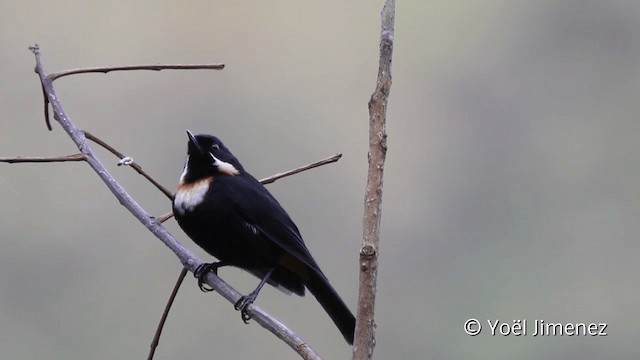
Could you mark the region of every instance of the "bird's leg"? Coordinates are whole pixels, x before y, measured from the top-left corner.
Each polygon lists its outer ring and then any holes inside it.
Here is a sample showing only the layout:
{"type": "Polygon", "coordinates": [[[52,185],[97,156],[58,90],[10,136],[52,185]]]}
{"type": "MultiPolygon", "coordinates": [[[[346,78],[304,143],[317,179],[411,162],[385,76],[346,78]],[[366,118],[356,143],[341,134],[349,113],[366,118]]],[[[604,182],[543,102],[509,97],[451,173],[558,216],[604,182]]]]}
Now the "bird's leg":
{"type": "Polygon", "coordinates": [[[217,275],[218,268],[229,265],[229,263],[222,261],[211,263],[204,263],[200,265],[196,268],[194,272],[194,277],[198,278],[198,286],[202,292],[210,292],[214,289],[206,284],[206,277],[209,272],[213,272],[217,275]]]}
{"type": "Polygon", "coordinates": [[[261,289],[270,277],[275,268],[270,268],[266,273],[259,284],[256,289],[249,294],[241,297],[234,305],[235,310],[241,310],[241,317],[244,323],[248,323],[251,317],[246,310],[249,304],[253,303],[257,297],[261,289]]]}

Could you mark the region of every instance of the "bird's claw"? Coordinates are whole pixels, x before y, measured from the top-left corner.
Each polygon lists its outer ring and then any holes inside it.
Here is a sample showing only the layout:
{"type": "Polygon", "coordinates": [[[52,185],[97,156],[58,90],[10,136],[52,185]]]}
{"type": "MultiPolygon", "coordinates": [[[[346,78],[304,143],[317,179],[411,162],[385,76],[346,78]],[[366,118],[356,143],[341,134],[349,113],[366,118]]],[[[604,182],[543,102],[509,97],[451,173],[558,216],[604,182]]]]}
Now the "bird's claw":
{"type": "Polygon", "coordinates": [[[204,263],[198,266],[194,272],[194,277],[196,277],[198,281],[198,286],[202,292],[212,292],[214,289],[206,283],[206,277],[209,272],[212,272],[217,275],[218,268],[224,265],[219,262],[214,263],[204,263]]]}
{"type": "Polygon", "coordinates": [[[248,325],[250,318],[251,320],[251,316],[248,312],[247,309],[250,304],[252,304],[256,297],[249,295],[246,296],[242,296],[234,305],[235,310],[239,310],[241,313],[241,317],[244,323],[248,325]]]}

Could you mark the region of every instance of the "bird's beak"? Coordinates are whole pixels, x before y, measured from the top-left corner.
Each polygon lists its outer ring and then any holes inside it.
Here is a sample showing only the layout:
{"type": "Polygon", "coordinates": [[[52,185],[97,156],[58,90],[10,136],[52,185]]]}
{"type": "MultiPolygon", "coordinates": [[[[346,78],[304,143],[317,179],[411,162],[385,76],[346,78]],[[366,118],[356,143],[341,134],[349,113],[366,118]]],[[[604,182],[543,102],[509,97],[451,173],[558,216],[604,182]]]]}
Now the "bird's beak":
{"type": "Polygon", "coordinates": [[[203,153],[203,151],[200,145],[197,140],[192,133],[188,130],[186,131],[189,138],[189,143],[188,145],[190,150],[192,150],[196,151],[201,154],[203,153]]]}

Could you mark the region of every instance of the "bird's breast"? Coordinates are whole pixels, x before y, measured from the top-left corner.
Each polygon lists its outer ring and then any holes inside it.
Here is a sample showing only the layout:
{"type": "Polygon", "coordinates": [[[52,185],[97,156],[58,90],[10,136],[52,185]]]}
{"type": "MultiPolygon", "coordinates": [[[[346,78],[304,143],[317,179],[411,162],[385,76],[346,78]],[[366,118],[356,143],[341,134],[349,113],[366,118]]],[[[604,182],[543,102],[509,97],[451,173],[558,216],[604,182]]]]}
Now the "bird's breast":
{"type": "Polygon", "coordinates": [[[213,182],[213,177],[209,177],[207,178],[190,183],[181,183],[176,191],[174,199],[174,211],[177,211],[181,215],[191,211],[203,201],[211,183],[213,182]]]}

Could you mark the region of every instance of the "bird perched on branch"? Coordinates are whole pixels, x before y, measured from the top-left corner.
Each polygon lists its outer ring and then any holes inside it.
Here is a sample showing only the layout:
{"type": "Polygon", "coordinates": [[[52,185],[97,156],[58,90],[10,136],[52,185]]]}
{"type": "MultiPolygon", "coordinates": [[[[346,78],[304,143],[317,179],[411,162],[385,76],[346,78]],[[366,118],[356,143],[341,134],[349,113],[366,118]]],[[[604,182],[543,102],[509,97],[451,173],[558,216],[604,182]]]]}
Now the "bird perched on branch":
{"type": "Polygon", "coordinates": [[[204,279],[209,271],[217,272],[218,267],[230,265],[244,269],[262,280],[256,289],[236,302],[235,309],[240,310],[245,323],[250,319],[246,309],[257,297],[262,287],[267,283],[285,292],[304,296],[306,287],[312,293],[336,325],[348,343],[352,345],[354,338],[355,318],[323,273],[305,245],[297,227],[282,207],[263,185],[245,170],[237,159],[218,138],[210,135],[194,135],[188,131],[188,155],[173,202],[173,211],[178,224],[193,241],[207,252],[217,258],[218,262],[203,265],[194,272],[203,291],[209,290],[204,285],[204,279]]]}

